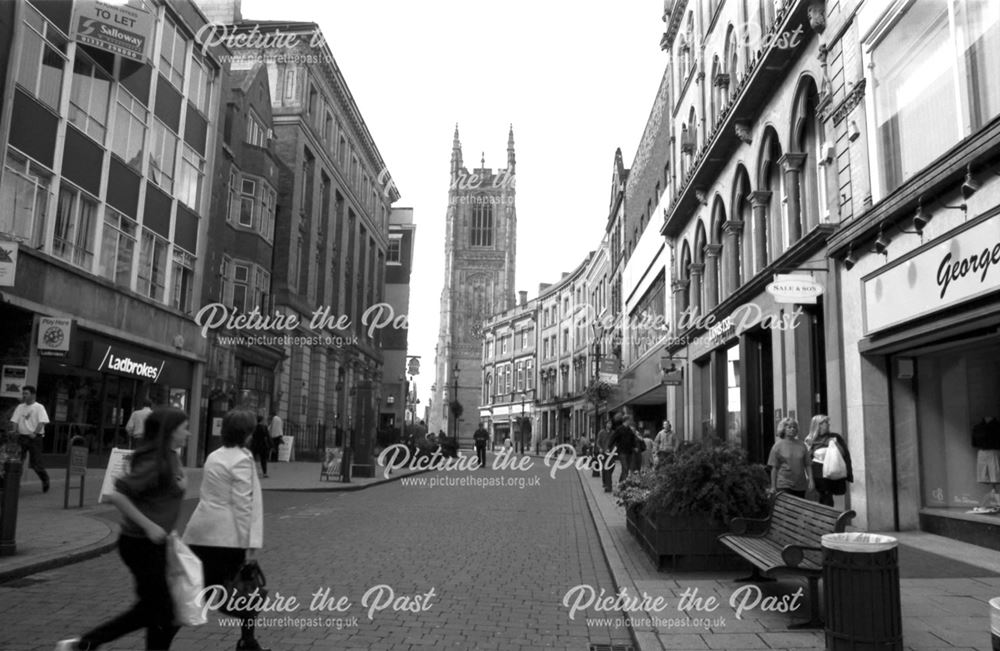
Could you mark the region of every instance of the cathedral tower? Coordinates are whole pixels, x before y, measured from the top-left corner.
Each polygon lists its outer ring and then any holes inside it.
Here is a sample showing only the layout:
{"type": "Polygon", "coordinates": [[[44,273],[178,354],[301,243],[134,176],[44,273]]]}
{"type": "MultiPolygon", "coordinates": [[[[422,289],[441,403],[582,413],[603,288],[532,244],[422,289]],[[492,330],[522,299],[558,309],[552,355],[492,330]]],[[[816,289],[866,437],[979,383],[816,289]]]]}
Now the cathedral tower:
{"type": "Polygon", "coordinates": [[[461,445],[468,444],[477,425],[478,408],[482,400],[481,378],[483,346],[480,326],[488,316],[512,308],[515,303],[516,216],[515,205],[515,162],[513,128],[508,132],[507,167],[495,171],[486,167],[484,155],[480,160],[480,167],[469,170],[464,167],[459,131],[456,124],[452,147],[445,241],[445,276],[440,305],[441,320],[435,360],[436,381],[428,428],[434,432],[443,429],[451,436],[457,433],[448,430],[452,423],[450,404],[456,400],[456,363],[457,367],[457,401],[462,408],[457,431],[461,445]]]}

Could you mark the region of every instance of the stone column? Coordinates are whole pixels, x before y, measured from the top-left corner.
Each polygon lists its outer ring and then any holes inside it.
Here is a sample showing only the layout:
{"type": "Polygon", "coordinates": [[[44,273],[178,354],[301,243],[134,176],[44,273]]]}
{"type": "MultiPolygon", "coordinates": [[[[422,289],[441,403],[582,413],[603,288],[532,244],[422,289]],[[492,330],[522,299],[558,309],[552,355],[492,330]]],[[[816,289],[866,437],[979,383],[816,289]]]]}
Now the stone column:
{"type": "Polygon", "coordinates": [[[702,281],[705,265],[702,263],[692,263],[689,268],[690,282],[690,296],[689,307],[693,316],[697,317],[704,314],[705,308],[702,301],[702,281]]]}
{"type": "Polygon", "coordinates": [[[710,244],[705,246],[705,272],[704,276],[705,296],[705,305],[703,309],[707,313],[716,307],[719,302],[719,287],[720,283],[719,264],[719,255],[722,250],[722,244],[710,244]]]}
{"type": "Polygon", "coordinates": [[[806,153],[796,153],[788,152],[778,160],[783,172],[787,201],[789,245],[797,241],[802,236],[802,215],[800,195],[801,169],[806,157],[806,153]]]}
{"type": "Polygon", "coordinates": [[[689,281],[685,279],[683,280],[674,280],[671,284],[671,288],[673,295],[673,311],[674,319],[672,324],[673,332],[675,333],[680,331],[680,325],[681,316],[685,309],[688,299],[688,289],[689,281]]]}
{"type": "Polygon", "coordinates": [[[723,249],[724,253],[722,265],[722,279],[720,283],[723,289],[722,297],[726,298],[737,290],[741,286],[740,269],[740,250],[742,243],[741,237],[744,225],[743,221],[729,220],[723,224],[723,249]]]}
{"type": "Polygon", "coordinates": [[[753,221],[755,262],[752,268],[755,273],[767,265],[774,253],[768,250],[769,228],[767,222],[767,213],[771,198],[772,191],[755,191],[750,193],[750,197],[753,221]]]}

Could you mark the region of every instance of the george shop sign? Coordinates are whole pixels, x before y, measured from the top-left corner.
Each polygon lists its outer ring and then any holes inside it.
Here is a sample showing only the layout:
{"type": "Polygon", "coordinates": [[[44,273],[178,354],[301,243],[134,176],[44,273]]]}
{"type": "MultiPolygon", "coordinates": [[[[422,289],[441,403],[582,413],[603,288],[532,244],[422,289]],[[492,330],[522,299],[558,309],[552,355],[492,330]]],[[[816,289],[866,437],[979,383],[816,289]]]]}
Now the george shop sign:
{"type": "Polygon", "coordinates": [[[775,274],[773,282],[767,285],[766,291],[773,296],[777,303],[800,304],[816,304],[816,298],[823,293],[823,287],[808,275],[796,274],[775,274]]]}
{"type": "Polygon", "coordinates": [[[872,333],[982,296],[1000,288],[1000,221],[995,215],[988,218],[982,217],[965,225],[957,232],[929,243],[911,255],[862,279],[865,333],[872,333]]]}
{"type": "Polygon", "coordinates": [[[115,346],[108,345],[97,368],[98,371],[115,373],[138,378],[150,380],[155,383],[159,378],[165,365],[165,360],[152,358],[119,348],[115,346]]]}

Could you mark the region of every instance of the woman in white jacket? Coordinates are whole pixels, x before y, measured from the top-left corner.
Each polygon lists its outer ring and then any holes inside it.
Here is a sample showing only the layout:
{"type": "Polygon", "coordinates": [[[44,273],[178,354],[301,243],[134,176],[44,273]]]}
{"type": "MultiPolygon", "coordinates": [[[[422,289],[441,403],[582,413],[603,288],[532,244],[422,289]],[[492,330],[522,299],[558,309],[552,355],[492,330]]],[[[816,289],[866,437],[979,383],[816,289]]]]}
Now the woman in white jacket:
{"type": "MultiPolygon", "coordinates": [[[[262,547],[263,513],[261,492],[252,453],[243,446],[256,425],[256,418],[253,412],[246,410],[232,410],[224,417],[222,428],[222,446],[207,457],[204,467],[199,502],[185,529],[184,541],[203,562],[205,587],[225,584],[236,576],[249,554],[262,547]]],[[[237,651],[264,651],[254,636],[253,612],[247,612],[241,619],[241,637],[236,647],[237,651]]]]}

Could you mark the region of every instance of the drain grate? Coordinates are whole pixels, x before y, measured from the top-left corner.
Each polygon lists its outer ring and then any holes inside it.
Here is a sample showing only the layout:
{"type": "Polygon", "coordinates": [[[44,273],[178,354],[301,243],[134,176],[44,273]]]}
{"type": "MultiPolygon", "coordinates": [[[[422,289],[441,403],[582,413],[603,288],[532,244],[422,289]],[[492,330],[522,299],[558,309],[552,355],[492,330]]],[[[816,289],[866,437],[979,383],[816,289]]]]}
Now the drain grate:
{"type": "Polygon", "coordinates": [[[629,644],[625,645],[621,644],[589,644],[589,651],[635,651],[634,646],[629,644]]]}

